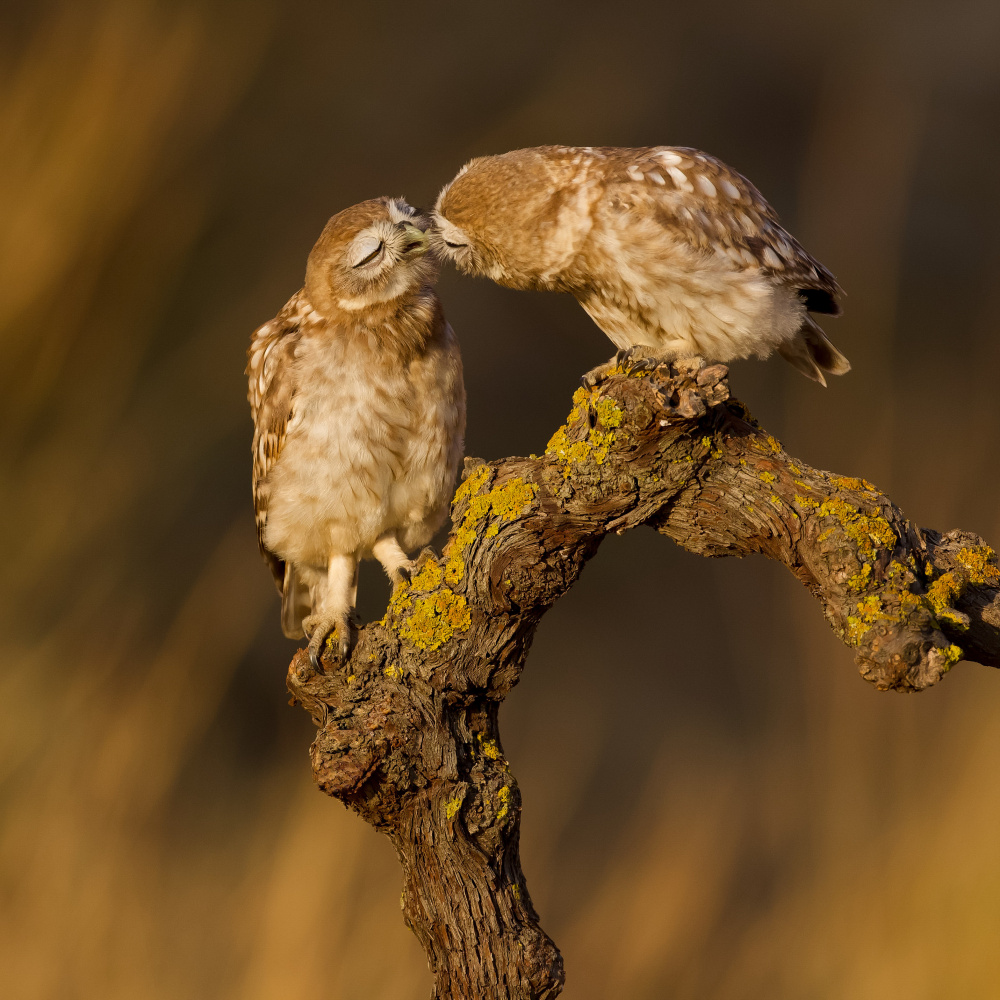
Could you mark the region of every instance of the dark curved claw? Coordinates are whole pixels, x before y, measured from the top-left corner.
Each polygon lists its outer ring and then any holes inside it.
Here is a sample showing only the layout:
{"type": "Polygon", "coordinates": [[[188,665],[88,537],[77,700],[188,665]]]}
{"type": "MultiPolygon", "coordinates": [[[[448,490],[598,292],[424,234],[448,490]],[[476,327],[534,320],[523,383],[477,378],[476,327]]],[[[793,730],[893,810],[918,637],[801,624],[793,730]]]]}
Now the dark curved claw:
{"type": "Polygon", "coordinates": [[[353,634],[353,630],[349,627],[343,631],[339,643],[339,651],[342,660],[346,661],[350,656],[354,645],[353,634]]]}

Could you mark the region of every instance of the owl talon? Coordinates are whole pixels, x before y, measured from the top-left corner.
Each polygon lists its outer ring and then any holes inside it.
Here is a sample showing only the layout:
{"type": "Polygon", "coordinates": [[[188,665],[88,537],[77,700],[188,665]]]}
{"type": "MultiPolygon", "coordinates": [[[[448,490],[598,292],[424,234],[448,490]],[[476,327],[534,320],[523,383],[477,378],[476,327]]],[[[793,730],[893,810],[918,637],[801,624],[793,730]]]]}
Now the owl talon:
{"type": "Polygon", "coordinates": [[[332,654],[344,661],[348,659],[356,640],[353,622],[350,615],[337,616],[318,614],[306,617],[302,623],[303,629],[309,640],[307,649],[310,661],[317,671],[322,672],[322,661],[325,654],[332,654]],[[335,634],[338,640],[335,646],[329,641],[335,634]]]}
{"type": "Polygon", "coordinates": [[[352,625],[349,622],[347,626],[341,633],[339,644],[339,651],[341,659],[345,662],[348,660],[355,644],[355,637],[352,625]]]}
{"type": "Polygon", "coordinates": [[[667,359],[654,353],[653,349],[642,345],[635,345],[618,350],[613,358],[589,371],[581,379],[584,389],[592,390],[605,381],[613,374],[620,373],[628,375],[656,370],[660,366],[668,363],[667,359]]]}
{"type": "Polygon", "coordinates": [[[617,356],[618,364],[624,374],[628,375],[655,371],[661,367],[669,364],[669,359],[656,353],[654,349],[643,345],[634,345],[626,350],[619,352],[617,356]]]}
{"type": "Polygon", "coordinates": [[[592,369],[584,374],[581,378],[581,384],[584,389],[589,391],[596,388],[610,377],[610,375],[618,368],[617,354],[616,357],[592,369]]]}

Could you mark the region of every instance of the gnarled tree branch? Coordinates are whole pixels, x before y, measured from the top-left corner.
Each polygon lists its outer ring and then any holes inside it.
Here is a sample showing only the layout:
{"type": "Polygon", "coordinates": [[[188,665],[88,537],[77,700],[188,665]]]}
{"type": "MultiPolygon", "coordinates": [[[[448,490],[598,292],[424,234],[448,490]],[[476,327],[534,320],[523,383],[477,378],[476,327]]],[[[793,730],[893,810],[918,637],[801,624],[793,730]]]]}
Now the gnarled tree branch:
{"type": "Polygon", "coordinates": [[[594,391],[578,390],[568,422],[555,433],[544,456],[468,464],[453,506],[454,529],[442,556],[426,559],[411,585],[397,590],[382,621],[366,626],[348,665],[329,661],[319,674],[300,650],[289,668],[288,689],[311,713],[320,730],[310,752],[317,782],[392,839],[404,871],[403,915],[427,951],[438,998],[545,998],[557,996],[564,982],[561,955],[538,923],[518,861],[519,791],[503,754],[497,723],[498,705],[517,682],[539,618],[572,584],[607,533],[647,524],[691,551],[710,556],[762,554],[785,564],[816,597],[835,632],[853,649],[862,675],[881,689],[920,690],[936,682],[962,657],[1000,667],[1000,570],[995,552],[977,536],[957,530],[944,534],[914,526],[881,492],[864,480],[831,475],[789,457],[728,392],[725,367],[683,362],[642,372],[617,372],[594,391]]]}

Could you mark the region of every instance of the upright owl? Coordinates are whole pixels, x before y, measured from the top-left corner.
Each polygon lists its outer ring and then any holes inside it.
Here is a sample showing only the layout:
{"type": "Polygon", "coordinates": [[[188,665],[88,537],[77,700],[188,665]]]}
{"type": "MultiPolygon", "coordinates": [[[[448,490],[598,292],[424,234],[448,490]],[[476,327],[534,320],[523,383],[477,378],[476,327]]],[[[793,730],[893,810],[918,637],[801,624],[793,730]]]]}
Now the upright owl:
{"type": "Polygon", "coordinates": [[[824,372],[844,374],[850,363],[830,342],[808,313],[839,314],[840,289],[832,274],[808,254],[780,225],[776,214],[752,184],[716,158],[693,149],[667,146],[637,148],[545,146],[472,159],[440,193],[434,214],[440,251],[466,273],[487,276],[511,288],[570,292],[617,347],[667,359],[695,355],[719,362],[777,351],[803,373],[825,386],[824,372]]]}
{"type": "Polygon", "coordinates": [[[463,447],[465,396],[458,343],[434,291],[437,267],[426,232],[429,223],[401,199],[378,198],[350,207],[331,218],[308,257],[304,287],[293,295],[276,317],[253,332],[248,355],[249,397],[253,420],[253,492],[260,549],[273,571],[282,599],[282,628],[288,637],[308,636],[310,657],[317,664],[326,638],[335,630],[342,657],[350,653],[359,559],[376,557],[395,585],[407,579],[412,567],[408,554],[427,543],[446,516],[463,447]]]}

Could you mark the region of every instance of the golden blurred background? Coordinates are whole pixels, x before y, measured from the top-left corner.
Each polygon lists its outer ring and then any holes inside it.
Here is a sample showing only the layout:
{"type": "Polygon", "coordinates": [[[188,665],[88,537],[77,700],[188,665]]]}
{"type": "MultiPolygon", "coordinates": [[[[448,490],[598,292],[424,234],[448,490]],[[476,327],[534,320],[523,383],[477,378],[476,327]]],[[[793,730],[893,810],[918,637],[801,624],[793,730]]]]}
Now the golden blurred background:
{"type": "MultiPolygon", "coordinates": [[[[736,364],[732,388],[789,450],[815,465],[876,481],[920,525],[973,530],[1000,544],[1000,319],[1000,7],[994,0],[740,3],[570,2],[324,4],[302,0],[50,0],[4,6],[0,26],[0,395],[4,551],[0,595],[0,993],[11,1000],[397,1000],[428,995],[431,977],[398,909],[400,877],[390,843],[312,786],[307,752],[313,726],[283,691],[291,645],[280,637],[277,596],[256,550],[249,494],[250,424],[242,372],[249,333],[298,288],[309,248],[329,214],[366,197],[399,193],[424,206],[469,156],[540,143],[695,145],[718,155],[749,176],[847,290],[846,316],[827,327],[855,369],[825,392],[780,362],[736,364]]],[[[608,540],[577,586],[543,621],[522,682],[503,709],[504,748],[524,793],[522,860],[542,922],[566,955],[568,998],[740,1000],[992,1000],[1000,995],[1000,676],[968,663],[922,696],[881,695],[863,682],[811,599],[784,570],[764,561],[703,561],[646,532],[608,540]]],[[[610,355],[611,346],[570,299],[505,291],[445,273],[440,291],[464,350],[469,398],[468,453],[488,458],[539,451],[565,414],[579,374],[610,355]]],[[[388,594],[376,570],[365,567],[360,612],[377,618],[388,594]]]]}

